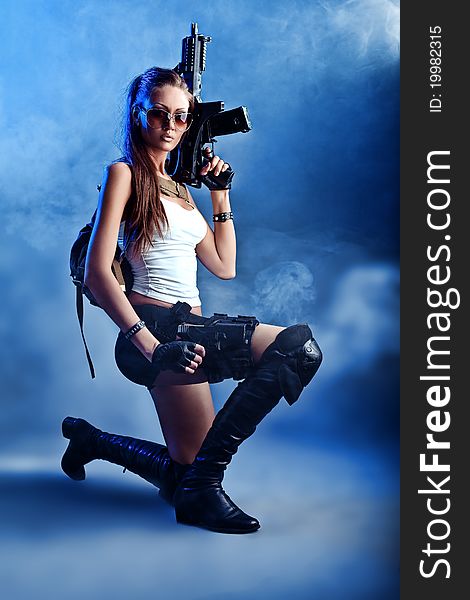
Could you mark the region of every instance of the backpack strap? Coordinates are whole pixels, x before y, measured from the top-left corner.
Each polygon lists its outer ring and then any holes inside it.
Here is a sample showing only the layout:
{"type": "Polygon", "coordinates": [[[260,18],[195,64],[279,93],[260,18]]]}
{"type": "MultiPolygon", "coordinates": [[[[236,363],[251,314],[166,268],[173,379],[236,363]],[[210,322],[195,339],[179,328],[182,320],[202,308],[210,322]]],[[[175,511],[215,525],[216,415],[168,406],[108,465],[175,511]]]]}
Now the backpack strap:
{"type": "Polygon", "coordinates": [[[126,292],[126,284],[124,274],[122,269],[120,260],[119,259],[115,257],[113,261],[111,269],[116,279],[124,292],[126,292]]]}
{"type": "Polygon", "coordinates": [[[83,303],[83,294],[81,286],[76,286],[76,305],[77,315],[79,322],[81,334],[84,345],[89,366],[92,379],[95,378],[95,372],[90,353],[85,339],[83,327],[84,308],[83,303]]]}

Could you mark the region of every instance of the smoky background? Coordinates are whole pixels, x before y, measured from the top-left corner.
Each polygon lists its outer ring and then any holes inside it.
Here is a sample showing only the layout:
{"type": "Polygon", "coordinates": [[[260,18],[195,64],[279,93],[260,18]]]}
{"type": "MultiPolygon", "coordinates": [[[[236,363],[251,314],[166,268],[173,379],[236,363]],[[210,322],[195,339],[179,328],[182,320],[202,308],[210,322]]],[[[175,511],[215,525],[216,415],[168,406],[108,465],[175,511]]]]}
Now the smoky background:
{"type": "MultiPolygon", "coordinates": [[[[85,567],[86,578],[68,592],[70,599],[101,587],[105,597],[124,598],[127,592],[177,598],[281,598],[357,599],[398,597],[398,416],[399,280],[398,232],[399,2],[384,0],[257,2],[220,0],[215,6],[203,2],[57,1],[2,2],[0,98],[0,185],[2,200],[0,278],[2,292],[0,366],[1,412],[0,465],[5,543],[10,549],[3,560],[5,597],[23,598],[40,588],[45,598],[59,597],[73,571],[69,556],[85,567]],[[125,380],[114,365],[113,348],[118,329],[103,312],[86,304],[85,329],[98,377],[90,379],[75,311],[75,290],[69,278],[70,245],[95,208],[104,165],[116,158],[125,88],[132,77],[152,65],[174,67],[180,59],[181,38],[188,34],[190,21],[197,21],[201,33],[212,36],[203,81],[203,100],[224,100],[226,108],[247,105],[254,130],[219,139],[215,149],[236,171],[231,198],[238,241],[237,278],[219,281],[200,265],[198,282],[205,313],[254,314],[262,322],[284,325],[307,321],[324,352],[324,361],[315,379],[292,409],[282,402],[238,453],[226,476],[228,490],[263,520],[263,537],[241,540],[174,526],[170,507],[164,507],[144,483],[105,464],[91,464],[85,486],[74,487],[58,470],[64,446],[59,424],[66,415],[82,416],[105,430],[163,441],[148,391],[125,380]],[[125,562],[117,548],[128,543],[134,550],[131,569],[122,569],[125,562]],[[244,566],[245,578],[238,579],[233,564],[244,566]],[[121,580],[111,578],[118,564],[121,580]],[[72,519],[79,522],[79,540],[72,519]],[[200,543],[205,551],[195,559],[200,543]],[[47,551],[37,552],[46,540],[47,551]]],[[[211,223],[210,193],[204,188],[193,193],[200,210],[211,223]]],[[[216,407],[221,406],[234,386],[233,380],[211,387],[216,407]]]]}

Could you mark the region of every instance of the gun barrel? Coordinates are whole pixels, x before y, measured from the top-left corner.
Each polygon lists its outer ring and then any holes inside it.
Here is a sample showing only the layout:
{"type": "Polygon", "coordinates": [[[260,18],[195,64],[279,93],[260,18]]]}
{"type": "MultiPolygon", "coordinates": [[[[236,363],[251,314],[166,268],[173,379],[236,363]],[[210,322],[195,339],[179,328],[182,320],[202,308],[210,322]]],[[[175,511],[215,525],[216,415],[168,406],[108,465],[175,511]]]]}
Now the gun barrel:
{"type": "Polygon", "coordinates": [[[206,63],[206,45],[211,41],[211,37],[202,35],[198,33],[198,28],[197,23],[191,23],[191,35],[184,38],[182,44],[182,56],[181,61],[175,69],[185,80],[190,90],[197,100],[201,101],[202,77],[202,73],[205,69],[206,63]]]}

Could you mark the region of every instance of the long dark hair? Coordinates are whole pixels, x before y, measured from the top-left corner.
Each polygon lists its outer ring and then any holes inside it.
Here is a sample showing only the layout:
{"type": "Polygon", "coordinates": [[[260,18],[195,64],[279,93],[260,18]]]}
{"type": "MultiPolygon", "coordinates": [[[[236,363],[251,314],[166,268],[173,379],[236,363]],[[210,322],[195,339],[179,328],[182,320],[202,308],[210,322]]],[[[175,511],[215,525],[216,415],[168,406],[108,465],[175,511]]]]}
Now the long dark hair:
{"type": "Polygon", "coordinates": [[[133,116],[133,110],[143,99],[148,98],[154,89],[168,85],[179,88],[187,94],[191,113],[194,107],[194,99],[182,77],[174,70],[157,67],[152,67],[134,78],[127,89],[127,97],[123,121],[121,149],[123,158],[131,167],[133,196],[126,206],[126,220],[124,232],[124,238],[126,247],[133,241],[135,252],[143,251],[151,245],[155,229],[161,237],[163,233],[163,226],[168,226],[168,221],[162,204],[160,200],[160,190],[154,163],[151,159],[141,135],[139,126],[133,116]]]}

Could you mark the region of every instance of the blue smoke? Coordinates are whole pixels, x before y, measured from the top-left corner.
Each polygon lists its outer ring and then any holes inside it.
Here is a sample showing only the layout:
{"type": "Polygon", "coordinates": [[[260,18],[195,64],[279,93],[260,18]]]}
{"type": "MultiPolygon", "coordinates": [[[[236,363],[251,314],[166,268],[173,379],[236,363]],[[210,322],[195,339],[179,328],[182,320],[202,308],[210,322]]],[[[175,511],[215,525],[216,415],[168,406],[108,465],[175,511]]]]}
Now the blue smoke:
{"type": "MultiPolygon", "coordinates": [[[[388,0],[329,0],[178,2],[35,0],[3,0],[0,24],[0,46],[3,63],[0,75],[0,182],[2,193],[0,280],[2,292],[0,367],[3,407],[0,446],[0,481],[10,526],[3,531],[9,547],[3,584],[5,597],[78,597],[108,588],[114,599],[161,592],[162,597],[200,599],[213,598],[317,598],[321,600],[393,598],[397,594],[398,392],[399,2],[388,0]],[[117,328],[103,312],[86,305],[85,328],[98,376],[90,381],[75,312],[75,293],[68,270],[69,249],[77,233],[93,212],[104,166],[120,154],[116,144],[125,88],[132,77],[153,64],[173,68],[180,59],[180,39],[189,33],[189,22],[198,21],[200,32],[211,36],[203,82],[203,100],[224,100],[226,108],[247,105],[254,126],[251,132],[219,139],[215,150],[232,164],[236,173],[231,196],[238,242],[237,277],[229,281],[217,280],[200,265],[198,280],[204,313],[255,314],[262,322],[284,325],[307,321],[324,351],[324,363],[296,406],[280,405],[239,452],[227,475],[228,484],[265,519],[266,528],[256,539],[234,540],[174,527],[173,517],[144,485],[117,474],[106,483],[106,464],[92,464],[86,487],[69,491],[57,467],[64,446],[59,424],[66,414],[81,415],[107,430],[163,441],[149,393],[125,380],[114,366],[113,349],[117,328]],[[72,563],[83,566],[81,583],[71,592],[72,563]],[[244,582],[232,574],[230,563],[247,569],[244,582]],[[83,535],[69,524],[80,518],[83,535]],[[171,557],[170,566],[162,564],[164,554],[171,557]],[[124,562],[119,548],[129,548],[124,562]],[[48,551],[39,542],[48,536],[48,551]]],[[[212,210],[207,189],[192,194],[209,223],[212,210]]],[[[215,405],[221,406],[235,383],[230,381],[212,387],[215,405]]]]}

